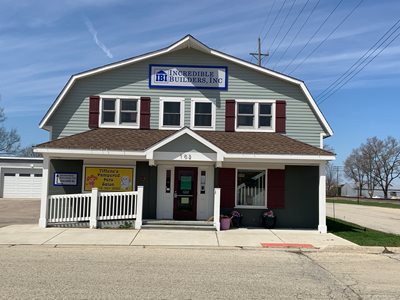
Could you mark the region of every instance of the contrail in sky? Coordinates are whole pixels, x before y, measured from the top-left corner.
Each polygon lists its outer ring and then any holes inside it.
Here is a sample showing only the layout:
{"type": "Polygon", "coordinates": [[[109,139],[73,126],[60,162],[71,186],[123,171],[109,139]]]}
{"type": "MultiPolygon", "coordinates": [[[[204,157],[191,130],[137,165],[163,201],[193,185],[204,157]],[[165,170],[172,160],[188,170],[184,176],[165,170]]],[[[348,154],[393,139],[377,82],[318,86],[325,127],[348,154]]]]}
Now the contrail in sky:
{"type": "Polygon", "coordinates": [[[85,18],[85,23],[89,31],[93,37],[93,39],[96,44],[109,58],[113,58],[113,55],[109,49],[99,40],[97,35],[98,35],[97,31],[95,30],[93,25],[91,21],[87,18],[85,18]]]}

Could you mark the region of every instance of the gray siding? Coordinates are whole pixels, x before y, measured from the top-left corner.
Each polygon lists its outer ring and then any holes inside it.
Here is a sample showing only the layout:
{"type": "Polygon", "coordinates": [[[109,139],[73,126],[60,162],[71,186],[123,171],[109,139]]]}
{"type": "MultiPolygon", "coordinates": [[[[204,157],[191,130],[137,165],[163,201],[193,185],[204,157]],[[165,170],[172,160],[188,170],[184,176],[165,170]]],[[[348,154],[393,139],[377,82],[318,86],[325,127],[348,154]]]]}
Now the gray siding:
{"type": "MultiPolygon", "coordinates": [[[[281,209],[273,209],[277,219],[276,228],[317,229],[319,215],[318,204],[319,171],[318,167],[299,166],[286,166],[285,171],[285,207],[281,209]]],[[[252,226],[262,226],[261,221],[261,215],[266,209],[243,209],[239,208],[238,210],[243,214],[242,225],[247,227],[252,226]]],[[[221,214],[230,214],[233,209],[222,209],[221,214]]]]}
{"type": "Polygon", "coordinates": [[[151,128],[156,129],[159,125],[159,97],[185,97],[185,126],[190,126],[190,100],[195,97],[216,99],[217,114],[216,130],[225,130],[225,99],[278,99],[287,101],[287,135],[296,139],[320,147],[320,134],[324,130],[314,114],[299,86],[286,82],[247,68],[192,49],[184,49],[175,52],[137,63],[111,70],[78,80],[53,115],[48,124],[52,127],[52,138],[56,139],[88,130],[88,112],[89,96],[100,94],[137,96],[151,96],[151,128]],[[149,89],[148,82],[149,64],[166,64],[219,65],[228,66],[229,82],[228,91],[211,90],[149,89]]]}

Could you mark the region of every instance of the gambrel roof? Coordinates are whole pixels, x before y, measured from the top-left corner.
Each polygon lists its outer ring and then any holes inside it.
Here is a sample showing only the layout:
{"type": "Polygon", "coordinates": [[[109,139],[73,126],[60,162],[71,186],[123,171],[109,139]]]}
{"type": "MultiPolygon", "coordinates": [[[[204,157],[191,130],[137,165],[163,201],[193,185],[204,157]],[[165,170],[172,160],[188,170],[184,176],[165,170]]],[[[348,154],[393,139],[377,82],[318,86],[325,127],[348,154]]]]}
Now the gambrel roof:
{"type": "Polygon", "coordinates": [[[113,69],[131,64],[151,58],[176,51],[181,49],[190,48],[203,52],[208,54],[243,66],[256,71],[291,83],[299,86],[305,95],[311,107],[324,129],[326,136],[330,136],[334,133],[317,105],[303,81],[251,63],[208,47],[190,35],[188,35],[168,47],[152,52],[110,64],[97,68],[73,75],[69,80],[60,93],[39,124],[40,128],[46,129],[47,123],[66,95],[78,79],[86,77],[113,69]]]}

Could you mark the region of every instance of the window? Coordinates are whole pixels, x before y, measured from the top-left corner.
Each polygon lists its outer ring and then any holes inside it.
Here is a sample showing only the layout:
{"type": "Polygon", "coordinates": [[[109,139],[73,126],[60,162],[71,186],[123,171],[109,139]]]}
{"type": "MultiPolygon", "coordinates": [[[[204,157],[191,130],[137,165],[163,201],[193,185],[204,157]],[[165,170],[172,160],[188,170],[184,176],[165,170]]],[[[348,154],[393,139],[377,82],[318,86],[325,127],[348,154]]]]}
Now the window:
{"type": "Polygon", "coordinates": [[[236,191],[237,195],[236,200],[236,205],[238,206],[255,207],[262,208],[266,207],[266,170],[241,170],[237,169],[237,186],[236,191]]]}
{"type": "Polygon", "coordinates": [[[102,127],[128,127],[139,128],[138,116],[139,118],[138,112],[139,100],[138,98],[124,97],[102,97],[101,122],[102,127]]]}
{"type": "Polygon", "coordinates": [[[184,108],[183,110],[184,104],[184,98],[160,98],[160,129],[179,129],[183,127],[184,113],[183,114],[184,108]]]}
{"type": "Polygon", "coordinates": [[[275,107],[275,101],[269,101],[263,100],[261,101],[256,101],[252,102],[248,101],[238,101],[236,111],[237,111],[236,126],[236,131],[252,131],[256,130],[273,132],[275,129],[274,115],[275,107]]]}
{"type": "Polygon", "coordinates": [[[215,105],[213,99],[198,98],[192,99],[191,112],[191,129],[211,130],[215,130],[215,105]]]}

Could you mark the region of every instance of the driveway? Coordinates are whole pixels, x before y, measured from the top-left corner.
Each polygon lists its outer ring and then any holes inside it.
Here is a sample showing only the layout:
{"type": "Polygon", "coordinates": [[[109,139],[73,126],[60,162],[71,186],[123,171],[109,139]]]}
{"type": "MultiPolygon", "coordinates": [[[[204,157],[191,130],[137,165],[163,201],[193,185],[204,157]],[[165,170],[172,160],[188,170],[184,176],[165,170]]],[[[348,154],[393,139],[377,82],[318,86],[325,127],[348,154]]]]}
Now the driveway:
{"type": "Polygon", "coordinates": [[[32,200],[24,199],[8,199],[0,198],[0,227],[11,225],[20,224],[37,224],[39,219],[40,209],[40,200],[36,199],[32,200]]]}
{"type": "Polygon", "coordinates": [[[334,212],[336,218],[340,219],[363,226],[369,228],[381,231],[400,235],[400,209],[378,207],[358,205],[346,204],[341,204],[335,203],[334,205],[331,203],[327,203],[327,216],[334,217],[334,212]],[[335,212],[333,209],[334,206],[335,212]]]}

